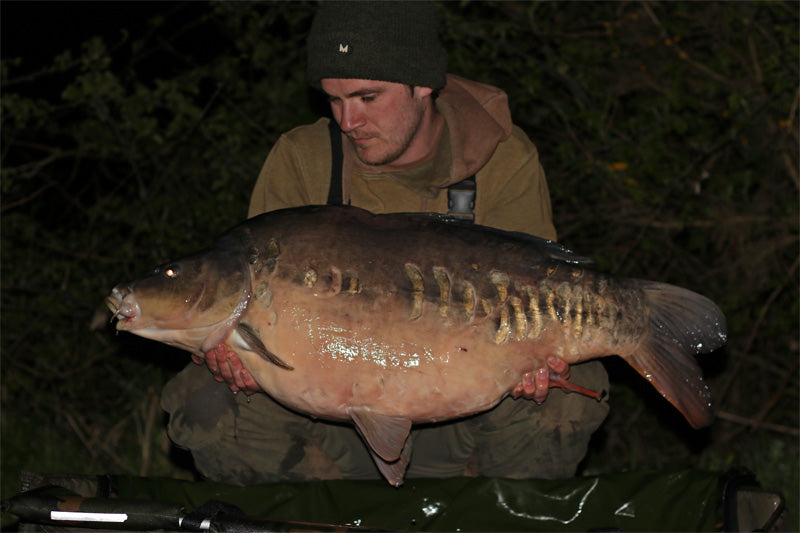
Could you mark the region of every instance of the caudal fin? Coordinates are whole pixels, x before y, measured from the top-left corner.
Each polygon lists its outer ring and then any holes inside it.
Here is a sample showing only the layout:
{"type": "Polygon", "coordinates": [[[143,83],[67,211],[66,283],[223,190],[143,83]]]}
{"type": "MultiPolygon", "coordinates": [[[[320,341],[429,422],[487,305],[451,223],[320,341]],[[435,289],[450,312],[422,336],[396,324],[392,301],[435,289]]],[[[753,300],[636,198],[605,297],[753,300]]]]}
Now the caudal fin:
{"type": "Polygon", "coordinates": [[[681,412],[693,427],[698,428],[709,425],[713,419],[710,392],[702,377],[702,372],[695,359],[696,354],[710,352],[723,346],[727,338],[725,314],[710,299],[683,288],[656,282],[641,282],[650,311],[650,334],[641,344],[636,352],[623,358],[632,366],[681,412]]]}

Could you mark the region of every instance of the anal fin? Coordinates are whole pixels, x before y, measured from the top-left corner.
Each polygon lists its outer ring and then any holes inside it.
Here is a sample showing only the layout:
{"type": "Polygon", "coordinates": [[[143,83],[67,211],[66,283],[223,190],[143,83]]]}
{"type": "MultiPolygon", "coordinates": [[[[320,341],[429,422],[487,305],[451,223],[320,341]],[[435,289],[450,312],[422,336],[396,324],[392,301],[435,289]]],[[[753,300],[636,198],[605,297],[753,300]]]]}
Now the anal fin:
{"type": "Polygon", "coordinates": [[[399,458],[391,462],[384,461],[380,456],[371,449],[369,451],[376,465],[381,473],[392,486],[398,487],[403,484],[404,475],[410,460],[411,452],[411,438],[406,440],[399,458]]]}
{"type": "Polygon", "coordinates": [[[366,442],[368,448],[380,471],[392,485],[397,486],[402,485],[403,478],[411,453],[411,443],[409,437],[412,421],[406,418],[375,413],[367,407],[353,407],[349,409],[349,413],[359,433],[366,442]]]}

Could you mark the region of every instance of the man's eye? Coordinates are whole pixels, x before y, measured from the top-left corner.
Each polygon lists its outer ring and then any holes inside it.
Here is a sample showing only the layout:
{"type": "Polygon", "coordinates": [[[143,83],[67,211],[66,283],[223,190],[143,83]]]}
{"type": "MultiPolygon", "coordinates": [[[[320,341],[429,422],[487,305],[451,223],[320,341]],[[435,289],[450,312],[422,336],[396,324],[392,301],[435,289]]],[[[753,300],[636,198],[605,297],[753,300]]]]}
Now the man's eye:
{"type": "Polygon", "coordinates": [[[361,98],[363,102],[371,102],[375,100],[376,96],[374,95],[365,95],[361,97],[361,98]]]}

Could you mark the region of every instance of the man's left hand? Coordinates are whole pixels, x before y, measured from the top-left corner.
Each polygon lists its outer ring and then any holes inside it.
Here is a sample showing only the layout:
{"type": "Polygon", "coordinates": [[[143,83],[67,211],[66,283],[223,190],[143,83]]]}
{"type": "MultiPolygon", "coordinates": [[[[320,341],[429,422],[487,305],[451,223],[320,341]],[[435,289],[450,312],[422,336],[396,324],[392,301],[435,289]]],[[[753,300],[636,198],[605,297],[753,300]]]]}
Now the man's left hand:
{"type": "Polygon", "coordinates": [[[546,400],[550,386],[550,373],[557,374],[562,380],[568,380],[570,373],[570,366],[564,361],[554,356],[547,359],[547,367],[540,368],[534,372],[528,372],[523,375],[521,383],[516,386],[511,392],[511,396],[515,398],[521,397],[532,399],[538,403],[542,403],[546,400]]]}

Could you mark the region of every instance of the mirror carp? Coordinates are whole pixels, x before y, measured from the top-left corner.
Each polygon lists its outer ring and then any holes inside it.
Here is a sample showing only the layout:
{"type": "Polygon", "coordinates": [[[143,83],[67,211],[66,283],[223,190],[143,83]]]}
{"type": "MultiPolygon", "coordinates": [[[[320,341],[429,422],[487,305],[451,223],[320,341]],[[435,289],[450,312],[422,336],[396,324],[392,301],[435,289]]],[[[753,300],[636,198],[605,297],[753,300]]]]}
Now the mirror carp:
{"type": "Polygon", "coordinates": [[[587,268],[588,260],[551,241],[476,225],[446,222],[431,216],[404,214],[375,214],[350,206],[309,206],[279,210],[253,217],[223,235],[208,249],[159,267],[143,279],[117,285],[105,301],[117,320],[116,328],[202,355],[223,342],[234,351],[262,389],[287,407],[316,418],[354,423],[384,477],[394,485],[401,485],[411,453],[410,426],[453,419],[488,410],[509,394],[516,396],[525,377],[547,366],[546,359],[553,355],[570,364],[618,354],[644,377],[698,429],[712,422],[710,394],[694,355],[718,349],[726,343],[726,323],[722,311],[708,298],[674,285],[608,275],[587,268]]]}

